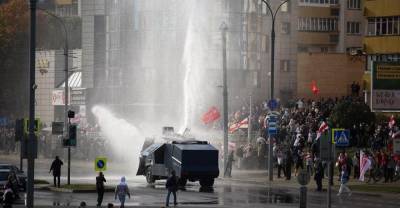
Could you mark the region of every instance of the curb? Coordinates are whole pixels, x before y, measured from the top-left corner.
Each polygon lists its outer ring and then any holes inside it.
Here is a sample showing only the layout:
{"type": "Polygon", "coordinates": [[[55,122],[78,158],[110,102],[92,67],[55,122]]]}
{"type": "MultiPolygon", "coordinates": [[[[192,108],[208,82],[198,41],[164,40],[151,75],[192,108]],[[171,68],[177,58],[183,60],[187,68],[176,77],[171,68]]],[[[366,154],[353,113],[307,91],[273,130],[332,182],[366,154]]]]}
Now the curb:
{"type": "MultiPolygon", "coordinates": [[[[49,191],[53,192],[68,193],[97,193],[97,191],[92,189],[88,190],[71,189],[65,188],[60,188],[49,186],[46,186],[42,187],[35,188],[36,190],[49,191]]],[[[112,188],[105,188],[105,193],[108,193],[116,191],[112,188]]]]}

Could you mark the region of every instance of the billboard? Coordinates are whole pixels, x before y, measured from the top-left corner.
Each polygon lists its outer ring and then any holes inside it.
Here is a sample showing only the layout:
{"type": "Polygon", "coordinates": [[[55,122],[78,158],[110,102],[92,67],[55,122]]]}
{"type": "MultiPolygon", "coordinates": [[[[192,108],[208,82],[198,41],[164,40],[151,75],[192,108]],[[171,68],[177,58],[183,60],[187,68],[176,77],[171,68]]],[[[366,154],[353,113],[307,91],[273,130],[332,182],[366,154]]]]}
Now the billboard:
{"type": "Polygon", "coordinates": [[[400,111],[400,62],[374,62],[372,71],[371,104],[372,110],[377,111],[400,111]]]}

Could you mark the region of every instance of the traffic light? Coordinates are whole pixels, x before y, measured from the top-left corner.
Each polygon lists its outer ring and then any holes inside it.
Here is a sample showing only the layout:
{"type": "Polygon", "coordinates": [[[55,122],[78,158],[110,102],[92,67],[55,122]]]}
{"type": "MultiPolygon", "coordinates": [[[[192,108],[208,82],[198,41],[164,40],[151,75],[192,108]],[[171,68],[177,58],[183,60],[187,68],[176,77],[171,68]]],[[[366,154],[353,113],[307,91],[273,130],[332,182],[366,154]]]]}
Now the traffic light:
{"type": "Polygon", "coordinates": [[[68,146],[76,146],[77,144],[77,125],[72,124],[72,125],[69,126],[69,133],[68,146]]]}

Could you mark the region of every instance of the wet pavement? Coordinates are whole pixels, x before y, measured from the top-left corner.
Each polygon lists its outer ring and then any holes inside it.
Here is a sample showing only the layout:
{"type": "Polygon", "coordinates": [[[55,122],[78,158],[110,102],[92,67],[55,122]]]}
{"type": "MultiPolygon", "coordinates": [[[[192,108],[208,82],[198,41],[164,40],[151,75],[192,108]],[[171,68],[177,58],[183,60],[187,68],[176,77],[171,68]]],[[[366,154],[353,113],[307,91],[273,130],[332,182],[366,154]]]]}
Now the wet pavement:
{"type": "MultiPolygon", "coordinates": [[[[179,190],[178,195],[179,207],[249,207],[253,208],[264,207],[299,207],[299,188],[295,185],[288,186],[277,180],[270,186],[264,182],[240,180],[218,179],[212,189],[201,189],[198,183],[188,183],[186,190],[179,190]]],[[[165,185],[165,181],[158,181],[153,185],[148,185],[143,176],[133,176],[126,172],[114,169],[111,164],[110,171],[105,171],[105,176],[107,180],[106,185],[114,187],[118,182],[121,175],[126,175],[132,194],[132,199],[127,201],[127,206],[142,207],[164,207],[166,194],[165,185]]],[[[367,208],[376,208],[380,207],[391,208],[400,207],[400,195],[372,194],[353,193],[352,197],[344,196],[338,197],[334,191],[332,193],[332,207],[367,208]]],[[[85,201],[89,206],[95,206],[97,202],[97,197],[96,193],[65,193],[37,190],[35,190],[35,206],[63,207],[68,206],[73,207],[77,207],[81,201],[85,201]]],[[[92,162],[74,162],[72,168],[72,174],[71,183],[95,183],[95,174],[92,162]]],[[[308,206],[314,208],[326,207],[326,192],[315,192],[310,184],[309,189],[307,202],[308,206]]],[[[37,160],[35,175],[35,179],[43,179],[48,181],[52,181],[52,177],[48,172],[48,164],[49,160],[37,160]]],[[[105,193],[103,205],[110,203],[119,204],[114,198],[114,193],[105,193]]],[[[66,167],[63,167],[63,172],[62,183],[66,183],[66,167]]]]}
{"type": "MultiPolygon", "coordinates": [[[[180,190],[178,193],[178,207],[250,207],[254,208],[263,207],[299,207],[299,203],[298,190],[285,188],[274,187],[270,188],[264,185],[259,185],[236,182],[228,182],[221,180],[216,182],[213,189],[202,190],[197,183],[188,183],[186,190],[180,190]]],[[[132,194],[132,198],[127,201],[127,206],[144,207],[160,207],[164,206],[166,194],[165,185],[163,181],[157,182],[153,185],[147,185],[144,178],[140,177],[134,177],[128,180],[132,194]]],[[[354,194],[350,197],[346,196],[336,197],[336,192],[332,192],[332,207],[345,207],[358,208],[356,207],[374,208],[381,207],[396,208],[400,207],[400,202],[398,197],[394,198],[384,197],[374,194],[354,194]]],[[[85,201],[89,206],[95,206],[97,194],[93,193],[61,193],[46,191],[35,191],[35,205],[46,206],[58,206],[63,207],[68,206],[77,207],[81,201],[85,201]]],[[[308,207],[326,207],[326,192],[321,193],[310,191],[308,193],[308,207]]],[[[116,205],[120,204],[114,198],[114,193],[105,193],[103,204],[112,203],[116,205]]],[[[111,180],[107,185],[116,185],[117,181],[111,180]]]]}

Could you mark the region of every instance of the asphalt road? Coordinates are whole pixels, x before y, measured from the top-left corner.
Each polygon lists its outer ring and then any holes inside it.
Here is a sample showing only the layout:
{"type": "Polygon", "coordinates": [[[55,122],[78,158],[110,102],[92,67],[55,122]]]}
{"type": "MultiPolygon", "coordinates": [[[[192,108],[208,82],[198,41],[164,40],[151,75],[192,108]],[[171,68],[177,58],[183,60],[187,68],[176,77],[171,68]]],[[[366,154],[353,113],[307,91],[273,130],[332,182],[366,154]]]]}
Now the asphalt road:
{"type": "MultiPolygon", "coordinates": [[[[254,208],[261,207],[299,207],[299,194],[297,189],[284,188],[274,187],[270,188],[264,185],[251,184],[239,182],[226,181],[222,180],[217,180],[212,190],[201,190],[197,183],[189,183],[186,189],[178,191],[178,207],[250,207],[254,208]]],[[[148,185],[142,177],[128,178],[128,183],[130,187],[132,195],[131,199],[127,201],[127,205],[141,207],[145,206],[154,207],[160,207],[164,206],[166,193],[164,181],[157,182],[155,185],[148,185]]],[[[371,208],[383,207],[388,208],[396,208],[400,207],[400,202],[399,197],[390,197],[373,194],[359,194],[355,193],[351,196],[345,196],[337,197],[336,193],[332,193],[332,207],[371,208]]],[[[93,206],[96,204],[97,195],[94,193],[58,193],[47,191],[35,191],[35,205],[54,206],[78,206],[81,201],[85,201],[88,205],[93,206]]],[[[319,193],[312,191],[308,191],[307,207],[326,207],[326,193],[319,193]]],[[[110,203],[119,204],[114,198],[114,193],[105,193],[103,204],[110,203]]],[[[107,183],[109,185],[117,185],[117,178],[111,177],[107,183]]],[[[83,177],[81,181],[86,181],[83,177]]]]}
{"type": "MultiPolygon", "coordinates": [[[[253,208],[264,207],[299,207],[299,192],[298,188],[283,188],[276,184],[272,187],[269,187],[263,183],[254,183],[217,179],[213,189],[211,190],[201,190],[198,183],[188,183],[186,190],[180,190],[178,193],[178,207],[249,207],[253,208]]],[[[132,193],[132,199],[127,201],[127,206],[146,207],[164,207],[166,194],[165,185],[165,181],[157,181],[155,185],[148,185],[143,176],[136,176],[123,168],[123,165],[110,165],[110,170],[105,172],[108,186],[114,186],[119,182],[119,178],[124,175],[126,177],[132,193]]],[[[352,197],[344,196],[338,197],[334,191],[332,194],[332,207],[367,208],[376,208],[380,207],[391,208],[400,207],[400,199],[399,195],[374,194],[367,194],[353,193],[352,197]]],[[[35,190],[35,206],[58,206],[63,207],[68,206],[77,207],[81,201],[85,201],[89,206],[95,206],[97,197],[96,193],[62,193],[56,192],[35,190]]],[[[74,161],[72,165],[71,183],[95,183],[95,174],[92,162],[80,162],[74,161]]],[[[326,192],[320,193],[309,189],[307,201],[307,207],[327,207],[326,204],[327,199],[326,192]]],[[[52,177],[48,172],[49,164],[52,160],[36,160],[35,178],[52,181],[52,177]]],[[[103,205],[110,202],[118,206],[119,202],[115,201],[113,193],[105,193],[103,205]]],[[[7,159],[0,157],[0,161],[3,162],[18,164],[14,159],[7,159]]],[[[63,172],[62,183],[66,184],[66,168],[64,165],[63,172]]]]}

